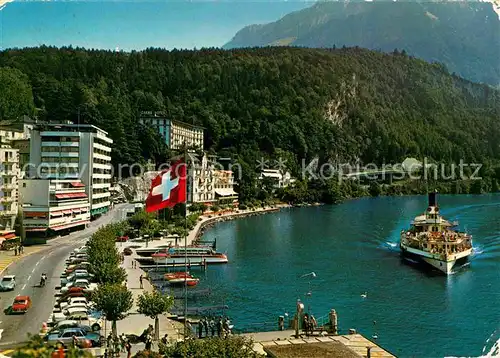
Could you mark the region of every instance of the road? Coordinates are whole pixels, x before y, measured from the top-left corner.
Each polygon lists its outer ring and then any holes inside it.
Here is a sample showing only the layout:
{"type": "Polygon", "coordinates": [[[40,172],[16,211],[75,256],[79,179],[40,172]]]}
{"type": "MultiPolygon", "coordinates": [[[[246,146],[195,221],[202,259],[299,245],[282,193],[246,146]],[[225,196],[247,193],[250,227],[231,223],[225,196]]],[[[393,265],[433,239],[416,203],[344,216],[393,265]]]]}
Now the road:
{"type": "Polygon", "coordinates": [[[43,322],[46,322],[52,312],[55,301],[55,287],[60,285],[60,275],[65,267],[65,260],[73,249],[83,245],[87,240],[100,226],[125,219],[126,215],[125,209],[132,208],[134,204],[120,204],[107,214],[92,222],[88,228],[56,239],[50,240],[44,248],[12,264],[2,275],[16,275],[16,287],[14,291],[0,293],[0,348],[10,347],[20,342],[26,341],[28,333],[34,334],[39,333],[43,322]],[[2,310],[9,306],[17,295],[30,295],[33,305],[25,315],[5,315],[2,310]],[[39,287],[41,273],[47,273],[48,280],[44,288],[39,287]]]}

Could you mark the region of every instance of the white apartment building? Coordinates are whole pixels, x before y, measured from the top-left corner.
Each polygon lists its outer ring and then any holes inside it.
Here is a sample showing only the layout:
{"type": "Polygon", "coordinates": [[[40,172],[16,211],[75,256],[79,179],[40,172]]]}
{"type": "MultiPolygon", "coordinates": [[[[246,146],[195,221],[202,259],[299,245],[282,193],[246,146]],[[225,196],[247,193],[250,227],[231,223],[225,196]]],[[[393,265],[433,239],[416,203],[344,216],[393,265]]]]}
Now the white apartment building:
{"type": "Polygon", "coordinates": [[[23,216],[23,222],[26,232],[45,232],[49,230],[56,232],[84,226],[90,222],[90,203],[85,189],[85,185],[79,179],[67,179],[63,180],[55,179],[25,179],[20,181],[20,205],[22,205],[23,216]]]}
{"type": "Polygon", "coordinates": [[[20,174],[19,163],[19,154],[17,149],[11,148],[8,140],[0,136],[0,219],[0,225],[1,229],[6,230],[14,228],[15,219],[18,212],[18,179],[20,174]]]}
{"type": "Polygon", "coordinates": [[[70,180],[80,179],[84,183],[90,206],[90,213],[92,217],[107,212],[111,206],[110,192],[112,172],[111,159],[111,146],[113,142],[105,131],[92,125],[64,124],[44,124],[35,126],[31,134],[30,153],[30,178],[70,180]]]}
{"type": "Polygon", "coordinates": [[[156,129],[164,140],[166,145],[171,149],[177,150],[182,148],[184,143],[191,148],[203,149],[204,131],[204,127],[197,126],[167,118],[163,112],[143,112],[138,120],[143,124],[156,129]]]}

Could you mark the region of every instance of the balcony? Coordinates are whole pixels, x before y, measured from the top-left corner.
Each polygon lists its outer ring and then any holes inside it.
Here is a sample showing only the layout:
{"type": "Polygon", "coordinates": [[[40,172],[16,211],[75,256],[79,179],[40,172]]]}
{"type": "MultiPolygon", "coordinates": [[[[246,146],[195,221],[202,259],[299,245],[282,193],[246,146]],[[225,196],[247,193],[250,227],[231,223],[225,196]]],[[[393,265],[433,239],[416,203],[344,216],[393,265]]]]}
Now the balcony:
{"type": "Polygon", "coordinates": [[[93,155],[95,159],[99,159],[109,162],[111,161],[111,157],[109,156],[97,153],[93,153],[93,155]]]}
{"type": "Polygon", "coordinates": [[[43,147],[79,147],[79,142],[68,142],[50,141],[45,141],[41,143],[42,148],[43,147]]]}
{"type": "Polygon", "coordinates": [[[57,152],[43,152],[43,150],[41,156],[44,157],[79,157],[79,152],[63,152],[65,151],[57,152]]]}
{"type": "Polygon", "coordinates": [[[10,190],[17,189],[17,184],[2,184],[4,185],[0,185],[0,190],[10,190]]]}
{"type": "Polygon", "coordinates": [[[8,196],[2,196],[4,197],[0,197],[0,202],[12,202],[16,199],[14,197],[8,196]]]}

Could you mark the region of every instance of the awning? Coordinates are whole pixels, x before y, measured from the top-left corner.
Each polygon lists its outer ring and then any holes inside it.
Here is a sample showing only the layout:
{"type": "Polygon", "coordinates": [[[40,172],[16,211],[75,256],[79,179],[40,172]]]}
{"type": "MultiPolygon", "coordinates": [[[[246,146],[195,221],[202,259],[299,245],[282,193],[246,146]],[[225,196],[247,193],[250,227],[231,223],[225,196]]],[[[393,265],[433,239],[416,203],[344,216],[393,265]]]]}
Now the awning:
{"type": "Polygon", "coordinates": [[[24,214],[25,218],[43,217],[45,217],[49,214],[46,212],[35,212],[25,211],[24,214]]]}
{"type": "Polygon", "coordinates": [[[55,212],[51,212],[51,214],[50,212],[51,216],[59,216],[63,215],[63,211],[59,211],[55,212]]]}
{"type": "Polygon", "coordinates": [[[82,198],[86,198],[88,194],[84,193],[68,193],[66,194],[55,194],[55,197],[58,199],[65,199],[82,198]]]}
{"type": "Polygon", "coordinates": [[[5,240],[16,238],[16,235],[14,233],[11,233],[7,234],[2,237],[0,237],[0,239],[4,239],[5,240]]]}
{"type": "Polygon", "coordinates": [[[83,221],[73,222],[68,224],[57,226],[51,227],[49,228],[55,231],[56,231],[71,227],[83,225],[90,222],[88,220],[84,220],[83,221]]]}
{"type": "Polygon", "coordinates": [[[236,195],[238,194],[231,189],[216,189],[215,192],[217,195],[222,196],[231,196],[236,195]]]}
{"type": "Polygon", "coordinates": [[[63,214],[72,214],[72,210],[65,210],[64,209],[63,214]]]}
{"type": "Polygon", "coordinates": [[[76,187],[85,187],[85,184],[84,184],[80,182],[71,182],[71,184],[70,182],[71,186],[76,187]]]}

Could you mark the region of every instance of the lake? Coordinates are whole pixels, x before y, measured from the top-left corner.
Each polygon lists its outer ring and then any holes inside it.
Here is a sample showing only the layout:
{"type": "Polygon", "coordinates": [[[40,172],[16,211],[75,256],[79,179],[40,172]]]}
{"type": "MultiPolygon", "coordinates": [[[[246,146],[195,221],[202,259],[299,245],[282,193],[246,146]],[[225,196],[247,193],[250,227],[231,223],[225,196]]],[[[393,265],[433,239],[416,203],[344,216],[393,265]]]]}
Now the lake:
{"type": "Polygon", "coordinates": [[[208,297],[192,304],[201,305],[228,305],[227,314],[237,329],[244,331],[276,330],[278,316],[286,313],[293,317],[296,299],[301,299],[307,309],[318,318],[326,315],[331,308],[336,309],[339,317],[339,327],[344,334],[351,327],[369,338],[377,334],[377,342],[397,356],[404,357],[473,357],[486,356],[500,336],[500,194],[475,196],[438,196],[441,213],[449,220],[459,220],[459,230],[465,230],[473,236],[474,253],[469,264],[447,277],[418,269],[400,258],[398,244],[400,230],[407,227],[414,217],[424,212],[427,206],[427,196],[366,198],[349,201],[340,205],[285,209],[278,213],[252,217],[221,223],[207,231],[203,239],[217,238],[217,250],[228,253],[230,263],[222,266],[210,266],[206,273],[201,273],[200,289],[211,288],[214,292],[208,297]],[[314,271],[316,277],[300,277],[314,271]],[[365,291],[367,298],[360,297],[365,291]]]}

